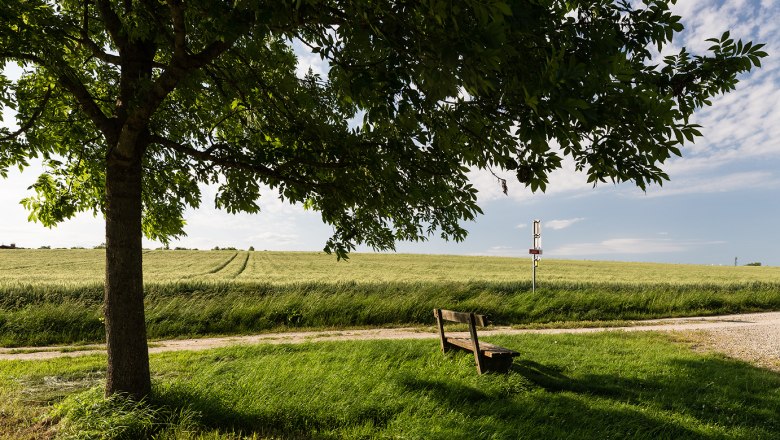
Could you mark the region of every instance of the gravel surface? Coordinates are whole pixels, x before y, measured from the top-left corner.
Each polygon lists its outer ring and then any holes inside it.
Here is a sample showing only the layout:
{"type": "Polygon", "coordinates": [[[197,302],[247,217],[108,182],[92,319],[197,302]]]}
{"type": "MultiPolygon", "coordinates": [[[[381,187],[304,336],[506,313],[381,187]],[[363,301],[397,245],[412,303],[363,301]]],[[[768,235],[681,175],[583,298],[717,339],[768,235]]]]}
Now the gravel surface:
{"type": "MultiPolygon", "coordinates": [[[[478,332],[483,336],[503,334],[535,334],[586,333],[609,331],[665,331],[680,332],[686,340],[692,341],[697,349],[722,352],[728,356],[747,361],[780,372],[780,312],[761,313],[705,317],[678,318],[638,321],[629,326],[563,329],[518,329],[500,327],[478,332]]],[[[395,329],[381,329],[278,333],[241,336],[155,341],[150,343],[150,353],[186,350],[202,350],[233,345],[301,343],[305,342],[368,339],[429,339],[438,338],[438,334],[429,329],[399,328],[395,329]]],[[[103,353],[105,348],[99,345],[81,346],[0,348],[0,360],[29,360],[76,356],[103,353]]]]}

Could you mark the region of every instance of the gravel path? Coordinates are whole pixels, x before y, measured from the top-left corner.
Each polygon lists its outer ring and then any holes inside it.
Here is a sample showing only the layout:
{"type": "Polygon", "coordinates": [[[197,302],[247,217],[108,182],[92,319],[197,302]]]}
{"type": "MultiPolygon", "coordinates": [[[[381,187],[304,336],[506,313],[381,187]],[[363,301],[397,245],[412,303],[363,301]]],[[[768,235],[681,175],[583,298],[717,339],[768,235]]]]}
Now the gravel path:
{"type": "MultiPolygon", "coordinates": [[[[780,371],[780,312],[701,317],[678,318],[637,321],[631,326],[563,329],[515,329],[507,327],[498,327],[479,332],[480,335],[587,333],[610,331],[665,331],[682,332],[701,349],[718,351],[732,357],[748,361],[769,368],[780,371]]],[[[397,328],[393,329],[380,329],[278,333],[224,337],[154,341],[150,343],[150,353],[187,350],[195,351],[235,345],[302,343],[306,342],[375,339],[438,339],[438,334],[427,329],[397,328]]],[[[0,348],[0,360],[35,360],[103,353],[106,348],[101,345],[77,346],[0,348]]]]}

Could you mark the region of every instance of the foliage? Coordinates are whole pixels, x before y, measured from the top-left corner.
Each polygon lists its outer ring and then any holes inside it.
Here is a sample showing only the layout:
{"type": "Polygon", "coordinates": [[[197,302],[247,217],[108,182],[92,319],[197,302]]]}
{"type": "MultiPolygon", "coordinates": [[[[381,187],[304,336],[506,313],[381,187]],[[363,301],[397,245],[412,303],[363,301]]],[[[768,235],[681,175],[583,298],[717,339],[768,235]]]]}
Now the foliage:
{"type": "Polygon", "coordinates": [[[105,211],[106,160],[140,157],[143,162],[143,232],[151,238],[163,240],[183,234],[183,209],[200,205],[199,183],[218,184],[215,204],[230,211],[256,212],[263,187],[274,189],[282,199],[319,211],[335,231],[326,248],[342,257],[359,242],[381,249],[392,248],[395,240],[422,240],[438,229],[445,238],[463,239],[462,222],[481,212],[466,172],[473,168],[506,169],[533,190],[545,190],[549,174],[569,155],[592,183],[632,181],[642,188],[668,178],[658,166],[701,133],[688,117],[713,96],[734,89],[739,74],[761,64],[762,45],[733,39],[728,32],[713,40],[708,55],[692,55],[686,49],[658,61],[650,47],[661,51],[683,27],[664,1],[478,1],[369,2],[359,1],[145,1],[5,0],[0,7],[0,64],[15,62],[26,68],[18,82],[0,76],[0,104],[16,110],[20,131],[0,133],[0,173],[40,156],[49,170],[33,185],[37,195],[24,200],[32,219],[51,226],[82,211],[105,211]],[[294,44],[305,46],[330,64],[328,75],[297,77],[294,44]]]}
{"type": "Polygon", "coordinates": [[[758,266],[762,266],[762,263],[760,262],[752,262],[745,265],[748,266],[752,266],[756,267],[758,266]]]}
{"type": "Polygon", "coordinates": [[[520,438],[745,439],[773,439],[780,428],[780,375],[714,354],[695,352],[668,335],[607,333],[594,335],[543,335],[484,338],[522,353],[508,374],[477,375],[470,355],[460,352],[443,356],[436,341],[358,341],[226,348],[201,352],[166,353],[152,356],[152,365],[157,373],[153,394],[141,405],[102,399],[98,390],[79,391],[96,385],[90,376],[104,361],[101,356],[28,362],[0,362],[0,375],[12,379],[0,383],[0,402],[14,401],[14,396],[24,396],[22,406],[40,405],[46,396],[67,396],[54,413],[69,420],[56,426],[69,432],[94,433],[93,438],[142,424],[159,438],[197,439],[282,438],[377,438],[452,439],[471,438],[514,439],[520,438]],[[61,383],[77,383],[76,389],[63,390],[61,383]],[[138,421],[128,419],[130,414],[138,414],[138,421]]]}

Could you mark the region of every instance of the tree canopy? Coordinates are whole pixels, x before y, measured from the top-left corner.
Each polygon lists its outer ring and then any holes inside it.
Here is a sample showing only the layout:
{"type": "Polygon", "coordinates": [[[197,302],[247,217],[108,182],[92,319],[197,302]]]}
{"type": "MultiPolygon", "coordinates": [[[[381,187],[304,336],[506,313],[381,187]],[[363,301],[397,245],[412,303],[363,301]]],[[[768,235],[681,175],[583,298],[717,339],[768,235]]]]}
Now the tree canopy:
{"type": "MultiPolygon", "coordinates": [[[[200,184],[217,184],[216,205],[231,212],[258,212],[262,187],[269,187],[285,200],[318,211],[335,230],[325,247],[342,257],[358,243],[388,250],[398,240],[421,240],[434,233],[459,241],[467,233],[460,224],[480,213],[476,192],[466,176],[470,169],[508,170],[533,190],[545,190],[549,174],[569,155],[591,183],[634,181],[640,188],[669,179],[660,166],[700,133],[689,117],[712,97],[735,88],[738,74],[761,64],[762,45],[733,40],[728,32],[714,39],[708,54],[678,53],[658,60],[658,54],[684,26],[669,10],[671,0],[621,1],[593,0],[423,0],[379,1],[343,0],[4,0],[0,5],[0,65],[15,61],[25,72],[16,82],[0,76],[0,101],[17,111],[18,131],[0,131],[0,173],[39,157],[48,169],[34,184],[36,195],[24,200],[32,219],[51,226],[83,210],[106,213],[108,274],[137,242],[119,244],[119,232],[109,232],[112,224],[134,236],[135,221],[120,222],[142,212],[138,233],[161,241],[184,234],[183,209],[201,204],[200,184]],[[329,63],[328,74],[297,77],[294,44],[305,48],[329,63]],[[137,174],[141,189],[134,189],[137,174]]],[[[113,298],[110,279],[105,298],[113,298]]],[[[140,278],[140,268],[129,277],[140,278]]]]}
{"type": "Polygon", "coordinates": [[[690,55],[685,49],[655,66],[652,47],[661,49],[683,26],[664,1],[652,1],[637,10],[628,2],[592,1],[425,1],[377,2],[323,1],[200,1],[15,0],[0,5],[0,61],[22,63],[26,73],[15,84],[2,80],[3,104],[16,109],[23,137],[4,133],[0,169],[25,164],[30,157],[42,157],[49,170],[34,184],[37,196],[24,200],[34,219],[50,226],[83,210],[104,210],[105,156],[121,136],[145,136],[143,195],[144,233],[150,238],[163,240],[183,234],[182,210],[200,203],[199,183],[219,184],[216,205],[231,211],[257,212],[261,183],[278,190],[282,198],[322,212],[323,220],[336,228],[327,248],[343,252],[359,241],[378,248],[392,248],[394,240],[418,240],[438,228],[446,237],[460,239],[466,234],[458,223],[479,213],[475,191],[465,176],[470,167],[508,169],[530,188],[545,190],[549,171],[560,167],[562,155],[570,155],[592,181],[633,181],[641,187],[668,179],[658,166],[700,133],[688,118],[713,95],[733,89],[737,74],[759,64],[762,46],[735,42],[727,33],[713,41],[710,55],[690,55]],[[307,46],[330,63],[329,75],[297,78],[293,41],[307,46]]]}

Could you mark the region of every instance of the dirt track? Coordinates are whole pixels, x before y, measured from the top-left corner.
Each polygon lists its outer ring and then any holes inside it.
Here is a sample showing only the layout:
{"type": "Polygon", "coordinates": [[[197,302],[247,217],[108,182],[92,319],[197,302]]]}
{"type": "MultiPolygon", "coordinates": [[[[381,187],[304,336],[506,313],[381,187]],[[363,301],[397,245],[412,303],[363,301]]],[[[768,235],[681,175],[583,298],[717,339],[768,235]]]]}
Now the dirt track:
{"type": "MultiPolygon", "coordinates": [[[[630,326],[564,329],[515,329],[507,327],[498,327],[478,332],[482,335],[586,333],[609,331],[670,331],[685,332],[690,335],[704,348],[722,352],[730,356],[752,362],[765,367],[780,370],[780,312],[703,317],[679,318],[639,321],[630,326]]],[[[429,330],[409,328],[379,329],[276,333],[240,336],[154,341],[150,345],[150,353],[187,350],[203,350],[234,345],[302,343],[306,342],[375,339],[435,339],[439,335],[429,330]]],[[[0,360],[35,360],[96,354],[104,352],[104,347],[99,345],[80,346],[0,348],[0,360]]]]}

